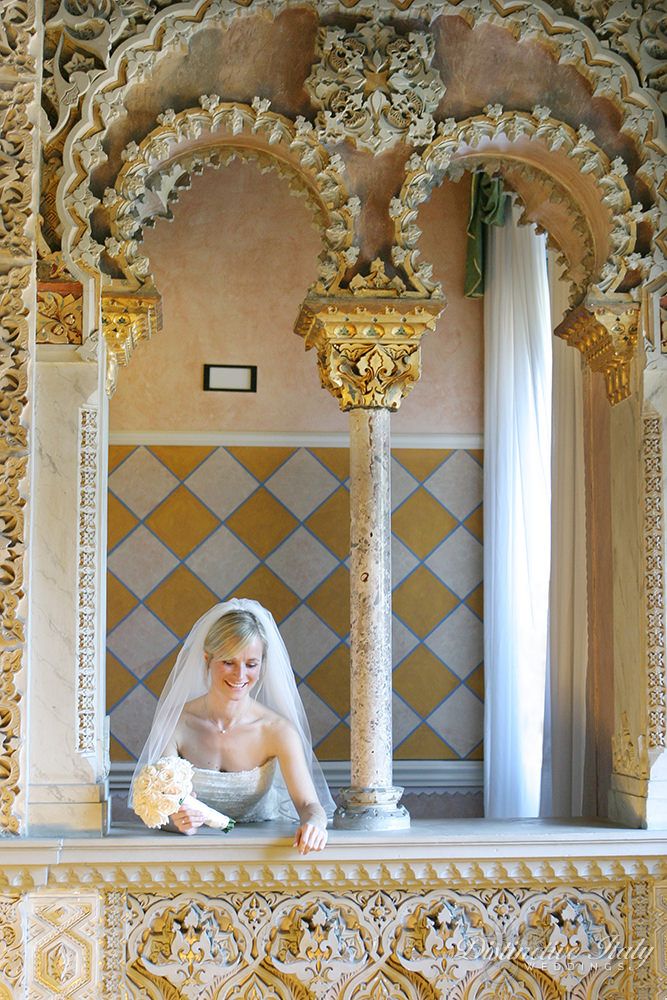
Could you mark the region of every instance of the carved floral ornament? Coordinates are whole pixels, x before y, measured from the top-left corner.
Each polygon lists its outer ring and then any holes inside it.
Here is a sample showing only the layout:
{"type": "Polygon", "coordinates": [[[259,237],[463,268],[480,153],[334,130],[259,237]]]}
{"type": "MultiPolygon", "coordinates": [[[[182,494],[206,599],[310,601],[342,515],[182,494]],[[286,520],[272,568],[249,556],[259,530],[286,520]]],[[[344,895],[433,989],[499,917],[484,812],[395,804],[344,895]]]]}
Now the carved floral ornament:
{"type": "MultiPolygon", "coordinates": [[[[157,40],[159,47],[182,44],[184,35],[181,25],[213,21],[226,26],[251,11],[275,17],[291,5],[287,0],[203,0],[171,12],[165,0],[148,0],[142,5],[129,6],[117,0],[84,12],[71,0],[62,0],[57,12],[46,23],[46,59],[44,69],[46,99],[53,124],[52,137],[62,130],[90,91],[106,87],[115,72],[111,69],[114,54],[122,41],[128,50],[124,55],[134,69],[145,70],[155,55],[156,33],[154,19],[165,31],[157,40]],[[128,51],[137,47],[147,50],[142,54],[128,51]]],[[[444,5],[473,26],[479,22],[492,21],[510,29],[514,35],[547,43],[560,63],[574,63],[592,85],[595,97],[602,94],[613,98],[624,118],[624,129],[644,142],[660,134],[661,125],[657,106],[637,89],[635,76],[625,59],[609,49],[590,29],[537,0],[453,0],[447,6],[433,0],[329,0],[310,0],[309,5],[323,16],[354,13],[364,16],[393,18],[409,13],[427,23],[442,14],[444,5]]],[[[656,0],[637,0],[633,4],[614,3],[602,32],[627,57],[634,58],[635,43],[628,47],[628,39],[640,38],[639,47],[659,64],[664,61],[664,51],[651,43],[650,24],[644,16],[644,7],[654,5],[656,0]],[[616,15],[617,8],[623,8],[624,21],[616,15]]],[[[661,79],[658,70],[639,71],[645,84],[661,79]]],[[[589,0],[581,0],[583,8],[589,0]]]]}
{"type": "Polygon", "coordinates": [[[334,144],[348,138],[359,148],[375,153],[384,152],[401,140],[413,146],[431,142],[435,126],[433,115],[446,90],[439,74],[432,66],[435,49],[432,34],[411,31],[406,37],[400,36],[392,26],[370,20],[351,30],[335,26],[319,28],[315,66],[304,84],[314,106],[321,109],[316,118],[317,135],[321,142],[334,144]]]}
{"type": "MultiPolygon", "coordinates": [[[[120,956],[134,989],[191,1000],[204,994],[230,1000],[242,997],[342,1000],[374,1000],[447,997],[461,1000],[527,997],[531,1000],[556,1000],[565,995],[585,998],[608,995],[603,989],[620,980],[630,989],[633,969],[627,970],[619,955],[634,942],[634,927],[628,923],[629,893],[624,887],[585,890],[569,887],[530,890],[525,888],[455,891],[445,887],[416,893],[402,889],[380,889],[376,886],[365,891],[308,891],[297,897],[261,889],[215,896],[190,891],[171,897],[135,892],[127,897],[127,944],[120,956]]],[[[642,977],[638,968],[634,981],[639,988],[642,977]]]]}
{"type": "MultiPolygon", "coordinates": [[[[424,333],[435,328],[436,321],[445,306],[444,298],[396,300],[391,298],[364,300],[364,298],[315,299],[309,296],[304,303],[294,331],[304,338],[306,349],[316,348],[321,384],[338,399],[341,409],[385,407],[390,410],[397,410],[402,399],[420,378],[421,370],[420,340],[424,333]]],[[[383,291],[392,290],[390,281],[383,291]]]]}

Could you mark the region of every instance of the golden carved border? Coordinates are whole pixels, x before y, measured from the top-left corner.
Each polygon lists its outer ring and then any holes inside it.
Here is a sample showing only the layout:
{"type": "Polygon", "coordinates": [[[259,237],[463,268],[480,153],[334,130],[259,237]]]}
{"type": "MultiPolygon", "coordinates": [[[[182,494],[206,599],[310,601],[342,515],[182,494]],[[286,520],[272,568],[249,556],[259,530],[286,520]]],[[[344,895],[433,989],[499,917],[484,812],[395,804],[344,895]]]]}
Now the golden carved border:
{"type": "MultiPolygon", "coordinates": [[[[409,285],[421,294],[431,294],[435,288],[430,265],[418,262],[419,252],[417,246],[421,233],[417,223],[419,208],[446,177],[457,178],[463,170],[476,170],[488,159],[494,165],[505,162],[515,168],[518,162],[551,178],[545,165],[531,158],[528,142],[551,152],[564,153],[577,164],[581,172],[595,178],[600,194],[601,204],[608,217],[611,249],[606,261],[596,258],[596,248],[591,225],[581,205],[577,213],[586,220],[588,232],[582,235],[588,244],[582,263],[584,271],[577,283],[581,300],[591,280],[598,280],[597,293],[610,293],[621,283],[627,272],[639,266],[640,262],[633,255],[636,239],[637,223],[644,213],[632,206],[629,190],[623,178],[628,168],[619,158],[611,163],[605,153],[593,141],[593,133],[582,126],[578,131],[552,117],[549,108],[536,107],[531,114],[518,111],[504,111],[500,105],[487,107],[485,113],[459,122],[449,119],[439,124],[437,138],[419,154],[415,153],[406,162],[406,176],[399,196],[392,200],[390,211],[394,221],[395,244],[391,251],[394,264],[405,272],[409,285]],[[502,142],[504,149],[492,144],[502,142]]],[[[552,180],[562,188],[563,182],[555,168],[552,180]]],[[[567,261],[573,268],[576,261],[567,261]]],[[[542,225],[536,216],[533,220],[542,225]]]]}

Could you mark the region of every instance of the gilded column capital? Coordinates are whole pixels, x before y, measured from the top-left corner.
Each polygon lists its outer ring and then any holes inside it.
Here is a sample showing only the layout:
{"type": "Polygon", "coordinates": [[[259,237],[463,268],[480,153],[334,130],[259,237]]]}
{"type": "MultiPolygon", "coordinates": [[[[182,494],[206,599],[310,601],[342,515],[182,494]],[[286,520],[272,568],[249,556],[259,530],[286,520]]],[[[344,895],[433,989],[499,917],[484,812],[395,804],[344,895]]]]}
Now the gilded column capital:
{"type": "Polygon", "coordinates": [[[127,366],[135,348],[140,341],[149,339],[162,326],[161,298],[157,290],[151,289],[143,292],[124,293],[119,291],[105,292],[102,297],[102,327],[106,350],[106,392],[111,397],[116,389],[118,366],[127,366]]]}
{"type": "Polygon", "coordinates": [[[569,313],[554,332],[583,355],[588,366],[592,371],[604,373],[608,398],[612,406],[630,395],[630,366],[636,350],[639,329],[640,303],[629,299],[609,300],[588,300],[587,304],[578,306],[569,313]]]}
{"type": "Polygon", "coordinates": [[[339,401],[341,409],[345,411],[356,408],[383,408],[397,410],[404,396],[411,390],[421,373],[420,340],[426,331],[433,330],[445,304],[443,299],[406,299],[397,294],[390,298],[377,298],[367,291],[363,297],[327,298],[310,297],[304,301],[294,331],[305,339],[306,349],[316,348],[321,382],[339,401]]]}

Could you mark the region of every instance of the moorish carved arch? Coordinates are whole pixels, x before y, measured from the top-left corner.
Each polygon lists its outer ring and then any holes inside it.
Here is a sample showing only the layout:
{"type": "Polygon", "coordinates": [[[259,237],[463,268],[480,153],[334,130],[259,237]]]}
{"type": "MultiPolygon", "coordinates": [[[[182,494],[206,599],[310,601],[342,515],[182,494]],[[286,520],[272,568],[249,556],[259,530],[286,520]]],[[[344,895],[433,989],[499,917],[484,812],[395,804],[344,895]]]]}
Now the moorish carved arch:
{"type": "MultiPolygon", "coordinates": [[[[604,49],[594,34],[582,24],[554,14],[552,9],[541,3],[506,4],[499,0],[462,0],[444,9],[425,0],[417,0],[412,4],[398,6],[429,20],[449,13],[459,15],[473,25],[487,21],[502,23],[516,36],[543,41],[561,63],[574,63],[594,87],[593,96],[603,95],[612,97],[622,117],[621,128],[634,138],[645,161],[643,167],[658,184],[663,127],[660,113],[651,97],[640,90],[634,72],[624,60],[608,49],[604,49]]],[[[102,134],[123,112],[123,99],[128,86],[147,78],[164,55],[183,47],[198,26],[224,26],[240,16],[239,6],[232,0],[203,0],[188,7],[166,8],[120,45],[109,59],[107,70],[80,84],[88,90],[82,105],[81,120],[69,137],[64,152],[64,172],[59,203],[66,230],[71,228],[70,210],[90,202],[82,181],[90,167],[89,159],[98,165],[106,156],[102,143],[102,134]]],[[[76,239],[64,238],[79,265],[85,268],[94,268],[99,260],[95,247],[88,244],[83,233],[76,239]]],[[[249,7],[254,11],[275,16],[288,6],[274,0],[255,0],[249,7]]],[[[327,14],[353,7],[361,14],[371,13],[365,3],[315,4],[315,10],[326,9],[327,14]]],[[[396,14],[397,5],[389,0],[373,6],[373,15],[396,14]]]]}
{"type": "Polygon", "coordinates": [[[498,105],[485,108],[485,113],[460,122],[450,119],[439,124],[436,139],[406,162],[406,176],[400,194],[391,203],[395,237],[392,253],[393,263],[403,271],[411,287],[422,294],[431,294],[436,287],[428,263],[418,263],[420,230],[417,223],[419,207],[445,179],[458,180],[464,171],[483,169],[503,175],[509,188],[517,193],[524,209],[523,220],[533,222],[549,235],[550,243],[559,249],[570,281],[572,311],[557,332],[584,354],[592,369],[605,374],[610,402],[618,402],[629,393],[629,369],[638,337],[639,306],[631,291],[639,285],[651,262],[636,251],[638,224],[651,222],[655,213],[632,200],[625,178],[628,167],[620,157],[611,162],[605,152],[595,143],[592,131],[583,126],[576,130],[552,117],[550,109],[537,106],[532,113],[505,111],[498,105]]]}
{"type": "Polygon", "coordinates": [[[160,216],[169,216],[169,206],[188,183],[190,174],[207,166],[220,167],[235,157],[257,160],[263,168],[273,169],[286,178],[293,193],[305,194],[325,246],[319,261],[319,277],[314,290],[319,294],[333,294],[339,289],[346,270],[356,259],[358,251],[354,244],[358,199],[350,199],[344,178],[344,164],[340,156],[330,156],[316,138],[312,126],[301,118],[296,122],[270,111],[268,101],[255,100],[252,106],[221,101],[218,97],[201,97],[201,108],[191,108],[177,113],[170,109],[159,116],[159,124],[139,144],[131,143],[122,153],[124,164],[116,178],[115,186],[105,191],[104,204],[108,211],[111,236],[106,241],[106,253],[132,286],[152,284],[149,261],[141,252],[140,243],[143,228],[160,216]]]}
{"type": "MultiPolygon", "coordinates": [[[[255,99],[252,105],[222,101],[216,96],[202,96],[200,106],[177,113],[171,108],[159,115],[158,124],[139,143],[131,142],[122,152],[123,163],[113,186],[106,189],[102,203],[107,214],[109,235],[102,246],[91,233],[91,212],[101,203],[89,189],[90,175],[78,185],[70,204],[72,225],[62,249],[70,249],[71,266],[96,275],[104,254],[105,274],[101,278],[104,305],[102,323],[106,343],[107,393],[114,393],[118,367],[127,365],[138,341],[148,339],[161,323],[160,297],[141,247],[144,228],[160,217],[171,217],[171,205],[196,173],[208,166],[220,168],[235,158],[258,161],[261,168],[275,170],[288,181],[291,192],[305,196],[323,243],[313,294],[334,295],[340,288],[346,271],[355,261],[359,252],[354,243],[359,200],[348,196],[343,158],[329,154],[317,139],[312,125],[301,118],[294,122],[269,110],[269,100],[255,99]]],[[[95,158],[85,160],[90,171],[95,166],[95,158]]]]}

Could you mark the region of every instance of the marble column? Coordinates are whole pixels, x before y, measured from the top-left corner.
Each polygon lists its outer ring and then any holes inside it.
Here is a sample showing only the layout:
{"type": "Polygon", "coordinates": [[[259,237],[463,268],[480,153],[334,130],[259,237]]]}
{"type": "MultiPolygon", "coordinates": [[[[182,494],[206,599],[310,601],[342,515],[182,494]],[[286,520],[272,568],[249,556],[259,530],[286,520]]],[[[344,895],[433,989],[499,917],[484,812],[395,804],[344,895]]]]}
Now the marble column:
{"type": "Polygon", "coordinates": [[[384,408],[360,409],[350,411],[350,502],[351,524],[350,584],[351,602],[351,786],[343,791],[334,822],[336,827],[375,830],[409,827],[409,813],[397,803],[403,791],[392,784],[392,654],[391,631],[391,547],[390,412],[384,408]]]}
{"type": "Polygon", "coordinates": [[[105,538],[104,495],[106,400],[101,385],[103,374],[96,358],[85,361],[75,346],[41,346],[37,353],[34,390],[30,567],[30,648],[28,834],[103,833],[107,824],[105,784],[108,752],[105,735],[103,634],[105,593],[103,577],[105,538]]]}

